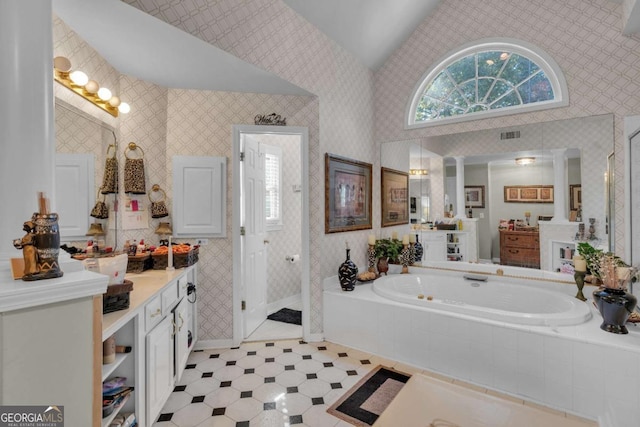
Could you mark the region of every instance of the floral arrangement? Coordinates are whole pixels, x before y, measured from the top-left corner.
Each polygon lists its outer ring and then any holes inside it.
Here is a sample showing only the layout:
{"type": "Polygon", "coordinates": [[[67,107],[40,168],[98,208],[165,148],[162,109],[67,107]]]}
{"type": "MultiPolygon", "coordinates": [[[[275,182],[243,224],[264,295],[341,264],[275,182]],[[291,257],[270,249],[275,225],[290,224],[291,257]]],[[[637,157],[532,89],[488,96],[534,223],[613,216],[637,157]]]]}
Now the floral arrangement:
{"type": "Polygon", "coordinates": [[[599,281],[604,287],[612,289],[626,290],[627,286],[630,281],[635,281],[638,275],[638,269],[627,265],[622,259],[610,252],[605,253],[603,250],[595,248],[585,241],[578,244],[578,253],[586,260],[587,266],[587,272],[599,281]]]}

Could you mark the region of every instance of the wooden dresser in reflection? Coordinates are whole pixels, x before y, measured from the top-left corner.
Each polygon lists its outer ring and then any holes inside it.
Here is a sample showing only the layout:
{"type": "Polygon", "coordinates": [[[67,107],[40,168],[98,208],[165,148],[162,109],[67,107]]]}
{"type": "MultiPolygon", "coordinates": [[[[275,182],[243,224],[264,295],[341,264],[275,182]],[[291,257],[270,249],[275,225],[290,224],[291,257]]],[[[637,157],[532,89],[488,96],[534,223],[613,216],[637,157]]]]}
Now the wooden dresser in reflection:
{"type": "Polygon", "coordinates": [[[505,265],[535,268],[540,268],[540,256],[539,231],[522,231],[500,230],[500,264],[505,265]]]}

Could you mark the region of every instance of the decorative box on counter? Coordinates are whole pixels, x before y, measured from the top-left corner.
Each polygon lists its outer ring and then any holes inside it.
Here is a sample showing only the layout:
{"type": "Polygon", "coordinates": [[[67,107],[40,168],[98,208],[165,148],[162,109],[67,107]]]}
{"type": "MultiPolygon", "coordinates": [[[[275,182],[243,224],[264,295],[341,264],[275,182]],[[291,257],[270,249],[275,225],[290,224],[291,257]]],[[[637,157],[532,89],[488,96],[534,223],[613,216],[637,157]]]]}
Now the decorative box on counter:
{"type": "MultiPolygon", "coordinates": [[[[172,245],[173,249],[173,265],[176,269],[190,266],[196,263],[199,258],[199,247],[186,245],[172,245]]],[[[166,247],[159,248],[151,254],[153,261],[153,269],[158,270],[165,270],[168,266],[168,248],[166,247]]]]}
{"type": "Polygon", "coordinates": [[[139,255],[128,255],[127,273],[140,273],[153,267],[153,260],[150,253],[149,252],[139,255]]]}

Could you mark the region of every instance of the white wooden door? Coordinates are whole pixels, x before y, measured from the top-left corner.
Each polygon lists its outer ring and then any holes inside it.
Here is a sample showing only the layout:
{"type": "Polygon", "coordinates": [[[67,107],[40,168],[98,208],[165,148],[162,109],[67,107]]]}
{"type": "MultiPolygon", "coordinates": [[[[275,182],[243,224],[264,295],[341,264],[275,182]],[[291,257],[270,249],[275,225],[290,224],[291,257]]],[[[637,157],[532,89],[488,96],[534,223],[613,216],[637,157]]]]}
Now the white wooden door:
{"type": "Polygon", "coordinates": [[[189,354],[188,338],[189,326],[189,316],[188,312],[189,308],[186,298],[183,298],[174,310],[174,322],[176,330],[176,334],[174,338],[175,348],[175,359],[176,369],[175,382],[180,380],[185,368],[189,354]]]}
{"type": "Polygon", "coordinates": [[[173,390],[174,384],[174,377],[173,373],[174,365],[174,342],[172,337],[173,327],[172,316],[166,316],[146,337],[146,357],[147,359],[146,368],[147,419],[151,425],[160,413],[161,409],[173,390]]]}
{"type": "Polygon", "coordinates": [[[265,196],[264,169],[265,161],[264,156],[260,149],[260,143],[249,135],[242,135],[242,143],[244,158],[242,164],[244,231],[243,253],[244,269],[243,280],[245,292],[244,331],[244,338],[248,337],[267,318],[267,280],[266,245],[265,196]]]}

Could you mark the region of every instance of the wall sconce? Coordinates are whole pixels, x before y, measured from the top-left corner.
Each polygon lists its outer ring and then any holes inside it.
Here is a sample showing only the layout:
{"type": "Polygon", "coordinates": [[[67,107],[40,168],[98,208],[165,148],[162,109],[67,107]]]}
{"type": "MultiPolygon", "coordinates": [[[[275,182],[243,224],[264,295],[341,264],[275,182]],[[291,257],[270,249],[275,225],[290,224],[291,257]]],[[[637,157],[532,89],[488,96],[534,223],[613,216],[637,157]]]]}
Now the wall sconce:
{"type": "Polygon", "coordinates": [[[518,165],[523,166],[529,165],[535,163],[535,157],[521,157],[515,159],[515,163],[518,165]]]}
{"type": "Polygon", "coordinates": [[[121,101],[119,97],[113,95],[109,89],[100,86],[95,80],[91,80],[85,73],[79,70],[71,71],[71,63],[67,57],[58,56],[54,58],[54,79],[59,83],[115,117],[118,117],[118,113],[127,114],[130,110],[130,106],[126,103],[121,101]]]}
{"type": "Polygon", "coordinates": [[[409,175],[416,175],[421,176],[428,175],[428,170],[424,169],[410,169],[409,173],[411,174],[409,175]]]}

